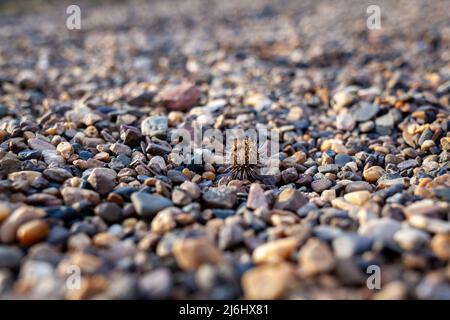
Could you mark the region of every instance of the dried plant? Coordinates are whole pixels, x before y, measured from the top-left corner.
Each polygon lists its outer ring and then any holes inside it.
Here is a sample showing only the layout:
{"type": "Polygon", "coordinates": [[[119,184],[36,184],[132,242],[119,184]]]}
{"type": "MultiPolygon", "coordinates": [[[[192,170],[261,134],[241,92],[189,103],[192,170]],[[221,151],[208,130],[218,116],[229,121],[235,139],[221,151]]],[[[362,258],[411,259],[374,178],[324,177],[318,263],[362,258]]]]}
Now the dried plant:
{"type": "Polygon", "coordinates": [[[246,180],[255,180],[259,178],[261,163],[260,154],[257,146],[257,142],[253,139],[246,137],[242,139],[234,139],[230,149],[227,153],[227,161],[228,165],[226,168],[225,172],[227,172],[231,175],[233,179],[246,180]]]}

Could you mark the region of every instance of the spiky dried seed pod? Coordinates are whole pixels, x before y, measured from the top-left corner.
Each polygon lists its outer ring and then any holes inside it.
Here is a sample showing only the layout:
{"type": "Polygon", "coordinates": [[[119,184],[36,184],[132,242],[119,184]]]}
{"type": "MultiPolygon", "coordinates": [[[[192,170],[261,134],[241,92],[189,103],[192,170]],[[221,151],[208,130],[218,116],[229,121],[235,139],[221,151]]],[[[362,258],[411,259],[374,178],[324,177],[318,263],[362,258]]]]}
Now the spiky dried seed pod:
{"type": "Polygon", "coordinates": [[[247,138],[239,139],[235,138],[232,143],[231,150],[228,150],[227,155],[227,165],[225,172],[228,172],[234,179],[245,180],[255,180],[259,178],[259,170],[261,166],[260,159],[259,151],[257,147],[257,142],[251,138],[245,137],[247,138]]]}

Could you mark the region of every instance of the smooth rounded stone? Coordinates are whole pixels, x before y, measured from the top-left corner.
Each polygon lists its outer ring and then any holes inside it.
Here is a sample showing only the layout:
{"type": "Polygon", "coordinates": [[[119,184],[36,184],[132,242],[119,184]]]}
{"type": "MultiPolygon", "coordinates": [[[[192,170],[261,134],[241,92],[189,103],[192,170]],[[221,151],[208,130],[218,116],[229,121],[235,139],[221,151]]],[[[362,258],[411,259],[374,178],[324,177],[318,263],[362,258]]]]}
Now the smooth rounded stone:
{"type": "Polygon", "coordinates": [[[98,193],[94,191],[90,190],[73,187],[66,187],[61,190],[61,194],[65,203],[67,206],[71,206],[78,202],[82,201],[86,201],[88,203],[92,205],[96,205],[100,203],[100,197],[98,193]]]}
{"type": "Polygon", "coordinates": [[[348,234],[344,234],[340,236],[336,237],[332,240],[332,246],[336,257],[340,259],[349,259],[353,257],[371,249],[373,241],[370,238],[362,236],[356,233],[350,233],[348,234]]]}
{"type": "Polygon", "coordinates": [[[45,221],[41,220],[33,220],[23,224],[18,228],[17,233],[17,238],[21,246],[29,246],[43,240],[47,237],[49,230],[49,226],[45,221]]]}
{"type": "Polygon", "coordinates": [[[209,239],[200,237],[196,238],[176,239],[173,244],[172,251],[180,268],[186,271],[193,271],[204,264],[217,264],[223,262],[224,258],[221,251],[212,244],[209,239]]]}
{"type": "Polygon", "coordinates": [[[333,270],[335,266],[335,259],[328,245],[320,240],[314,238],[310,238],[301,248],[299,252],[299,260],[300,270],[301,274],[308,277],[316,275],[321,273],[325,273],[329,272],[333,270]]]}
{"type": "MultiPolygon", "coordinates": [[[[391,128],[394,126],[395,122],[395,121],[394,117],[392,113],[388,112],[388,113],[375,119],[375,123],[377,127],[384,127],[391,128]]],[[[384,131],[381,133],[385,133],[384,131]]]]}
{"type": "Polygon", "coordinates": [[[185,191],[178,187],[175,187],[172,192],[171,197],[172,200],[174,204],[181,206],[184,206],[192,202],[192,199],[188,193],[188,192],[185,191]]]}
{"type": "Polygon", "coordinates": [[[34,171],[30,171],[26,170],[26,171],[13,172],[13,173],[8,174],[8,180],[12,181],[13,182],[21,181],[25,181],[30,185],[36,180],[42,177],[42,173],[40,172],[34,171]]]}
{"type": "Polygon", "coordinates": [[[167,173],[167,177],[174,183],[182,183],[189,179],[180,171],[176,170],[168,170],[167,173]]]}
{"type": "Polygon", "coordinates": [[[372,131],[375,127],[375,123],[372,121],[366,121],[368,122],[363,122],[358,125],[359,130],[363,133],[367,133],[372,131]]]}
{"type": "Polygon", "coordinates": [[[50,150],[54,150],[56,149],[54,145],[49,142],[36,138],[32,138],[28,140],[28,145],[32,148],[30,149],[41,151],[50,150]]]}
{"type": "Polygon", "coordinates": [[[449,261],[450,259],[450,234],[437,234],[432,238],[431,243],[431,247],[436,256],[440,259],[445,261],[449,261]]]}
{"type": "Polygon", "coordinates": [[[344,232],[340,229],[336,227],[325,225],[319,225],[315,227],[314,226],[313,233],[312,231],[313,236],[318,238],[324,241],[330,241],[342,235],[343,233],[344,232]]]}
{"type": "Polygon", "coordinates": [[[200,97],[200,90],[194,85],[188,82],[185,82],[175,86],[168,86],[164,87],[162,91],[158,95],[159,100],[165,108],[169,110],[180,111],[185,111],[192,107],[196,104],[200,97]]]}
{"type": "Polygon", "coordinates": [[[96,191],[103,195],[107,194],[113,190],[117,183],[116,180],[117,174],[114,170],[107,168],[94,168],[87,179],[87,180],[92,186],[96,191]]]}
{"type": "Polygon", "coordinates": [[[407,217],[408,221],[411,226],[428,231],[432,233],[437,233],[450,234],[450,222],[428,217],[427,216],[414,214],[414,215],[407,217]]]}
{"type": "Polygon", "coordinates": [[[70,231],[67,229],[63,227],[59,226],[55,225],[57,226],[53,226],[50,230],[47,238],[47,242],[54,245],[65,244],[68,239],[70,236],[70,231]]]}
{"type": "Polygon", "coordinates": [[[395,233],[401,229],[401,223],[395,220],[388,218],[382,217],[384,218],[378,219],[370,220],[366,223],[360,226],[359,231],[360,234],[374,239],[375,240],[379,240],[383,241],[392,240],[395,233]]]}
{"type": "Polygon", "coordinates": [[[94,211],[96,215],[100,217],[106,222],[112,224],[112,223],[116,223],[122,220],[123,216],[122,215],[122,211],[121,207],[117,204],[113,202],[103,202],[95,207],[94,211]]]}
{"type": "Polygon", "coordinates": [[[6,202],[0,202],[0,225],[3,223],[12,212],[13,211],[13,207],[10,203],[6,202]]]}
{"type": "Polygon", "coordinates": [[[361,190],[363,191],[355,191],[344,195],[344,199],[350,203],[358,206],[362,206],[368,201],[370,197],[370,193],[366,190],[361,190]]]}
{"type": "Polygon", "coordinates": [[[164,158],[160,156],[154,156],[150,159],[149,164],[149,166],[153,165],[157,165],[160,169],[161,170],[165,170],[166,168],[166,164],[164,158]]]}
{"type": "Polygon", "coordinates": [[[324,190],[321,195],[321,200],[328,202],[330,202],[335,199],[336,199],[336,190],[332,189],[330,190],[324,190]]]}
{"type": "Polygon", "coordinates": [[[267,210],[269,209],[269,205],[266,198],[264,191],[259,183],[252,183],[250,187],[250,188],[247,201],[247,207],[251,209],[258,209],[267,210]]]}
{"type": "Polygon", "coordinates": [[[225,219],[231,216],[235,215],[235,211],[231,209],[212,209],[212,211],[215,217],[222,219],[225,219]]]}
{"type": "Polygon", "coordinates": [[[387,283],[380,291],[379,291],[374,294],[373,299],[376,300],[403,300],[407,299],[408,290],[405,284],[399,281],[395,281],[387,283]]]}
{"type": "Polygon", "coordinates": [[[288,184],[292,182],[295,182],[298,178],[298,174],[296,169],[292,167],[282,171],[281,174],[282,181],[286,184],[288,184]]]}
{"type": "Polygon", "coordinates": [[[315,192],[320,193],[327,189],[329,189],[332,185],[332,181],[329,179],[325,178],[323,179],[315,180],[312,182],[311,183],[311,187],[315,192]]]}
{"type": "Polygon", "coordinates": [[[271,264],[258,266],[245,272],[241,279],[241,283],[245,298],[251,300],[271,300],[283,298],[283,297],[295,279],[294,276],[294,268],[287,263],[281,263],[279,264],[271,264]]]}
{"type": "Polygon", "coordinates": [[[11,269],[16,268],[20,266],[20,263],[23,257],[23,253],[21,249],[15,246],[0,245],[0,269],[4,268],[11,269]]]}
{"type": "Polygon", "coordinates": [[[120,143],[114,143],[110,145],[110,150],[114,155],[118,155],[123,154],[127,156],[131,156],[132,154],[132,150],[128,145],[120,143]]]}
{"type": "Polygon", "coordinates": [[[359,108],[357,108],[353,115],[354,115],[356,121],[361,122],[365,122],[374,118],[379,111],[380,110],[378,106],[374,104],[365,102],[361,102],[359,108]]]}
{"type": "Polygon", "coordinates": [[[242,243],[244,239],[244,231],[242,227],[240,225],[236,224],[227,224],[219,231],[218,245],[220,249],[225,250],[231,249],[242,243]]]}
{"type": "Polygon", "coordinates": [[[27,206],[22,206],[15,210],[9,216],[0,226],[0,239],[2,243],[11,243],[15,241],[16,237],[16,233],[20,226],[27,222],[31,220],[37,219],[41,219],[45,217],[45,211],[39,208],[27,206]]]}
{"type": "Polygon", "coordinates": [[[382,167],[378,166],[372,166],[363,171],[363,176],[365,180],[371,183],[377,182],[386,172],[385,171],[382,167]]]}
{"type": "Polygon", "coordinates": [[[5,173],[10,173],[20,171],[22,167],[22,163],[21,160],[27,160],[22,158],[21,158],[19,153],[19,158],[12,154],[13,153],[9,153],[5,155],[0,160],[0,170],[5,173]]]}
{"type": "Polygon", "coordinates": [[[56,168],[50,168],[43,170],[43,174],[47,179],[61,183],[68,179],[72,178],[73,177],[72,173],[62,168],[58,168],[54,167],[56,168]]]}
{"type": "Polygon", "coordinates": [[[328,164],[320,166],[319,165],[318,170],[319,172],[324,174],[327,173],[337,173],[339,170],[339,168],[337,164],[328,164]]]}
{"type": "Polygon", "coordinates": [[[347,131],[351,131],[355,126],[356,123],[355,120],[350,114],[345,113],[337,116],[336,121],[336,128],[339,130],[347,131]]]}
{"type": "Polygon", "coordinates": [[[372,192],[373,190],[372,186],[367,182],[363,181],[357,181],[347,184],[347,186],[345,188],[345,193],[349,193],[357,191],[362,191],[366,190],[367,191],[372,192]]]}
{"type": "Polygon", "coordinates": [[[336,154],[334,161],[336,165],[340,168],[344,166],[346,164],[354,160],[353,159],[351,156],[350,156],[346,154],[338,154],[337,156],[336,154]]]}
{"type": "Polygon", "coordinates": [[[406,216],[411,216],[416,214],[419,215],[425,215],[433,217],[438,217],[445,214],[449,210],[445,206],[430,199],[426,199],[417,201],[409,205],[404,208],[404,212],[406,216]]]}
{"type": "Polygon", "coordinates": [[[68,142],[61,142],[57,145],[56,149],[57,153],[62,156],[66,160],[70,158],[70,156],[74,153],[74,149],[72,145],[68,142]]]}
{"type": "Polygon", "coordinates": [[[136,213],[145,218],[153,218],[155,214],[164,209],[173,206],[173,203],[168,199],[162,196],[155,194],[150,194],[142,192],[136,192],[131,195],[131,200],[135,209],[136,213]]]}
{"type": "Polygon", "coordinates": [[[416,159],[410,159],[401,162],[397,164],[397,168],[401,171],[405,170],[419,166],[419,164],[416,159]]]}
{"type": "Polygon", "coordinates": [[[445,278],[440,274],[434,273],[430,273],[424,277],[420,283],[416,287],[415,293],[418,299],[427,300],[450,300],[450,286],[445,278]]]}
{"type": "Polygon", "coordinates": [[[198,185],[197,184],[190,181],[185,181],[178,187],[181,189],[187,192],[190,197],[190,198],[195,200],[199,198],[201,195],[201,191],[198,185]]]}
{"type": "Polygon", "coordinates": [[[90,247],[92,242],[89,236],[85,233],[80,232],[69,237],[67,244],[68,249],[72,251],[81,251],[86,248],[90,247]]]}
{"type": "Polygon", "coordinates": [[[290,211],[295,212],[309,202],[308,198],[300,191],[295,189],[290,188],[286,188],[279,194],[276,200],[274,205],[274,209],[286,210],[290,211]]]}
{"type": "Polygon", "coordinates": [[[233,207],[236,202],[237,198],[236,188],[219,187],[217,188],[209,188],[203,195],[203,199],[209,208],[214,208],[229,209],[233,208],[233,207]]]}
{"type": "Polygon", "coordinates": [[[0,118],[4,117],[4,116],[8,115],[9,111],[8,107],[6,105],[2,104],[0,104],[0,118]]]}
{"type": "Polygon", "coordinates": [[[139,278],[138,283],[138,287],[140,292],[145,298],[150,299],[166,299],[170,298],[173,287],[173,281],[172,274],[170,270],[165,268],[160,268],[145,274],[139,278]]]}
{"type": "Polygon", "coordinates": [[[443,137],[442,139],[441,137],[440,143],[442,147],[443,150],[450,151],[450,137],[443,137]]]}
{"type": "Polygon", "coordinates": [[[253,251],[252,258],[255,263],[277,263],[285,260],[289,260],[299,243],[298,239],[294,237],[289,237],[271,241],[263,244],[259,246],[253,251]]]}
{"type": "Polygon", "coordinates": [[[430,237],[427,233],[417,229],[409,228],[405,228],[398,231],[394,234],[394,240],[399,244],[402,249],[409,251],[420,248],[429,241],[430,237]]]}
{"type": "Polygon", "coordinates": [[[158,212],[151,222],[151,230],[156,233],[163,234],[172,230],[175,229],[177,224],[175,219],[177,215],[181,214],[181,210],[176,207],[168,207],[158,212]]]}
{"type": "Polygon", "coordinates": [[[57,154],[55,150],[44,150],[43,152],[42,150],[42,155],[46,164],[49,166],[59,166],[61,167],[65,165],[65,161],[63,157],[57,154]]]}
{"type": "Polygon", "coordinates": [[[146,136],[164,138],[166,135],[168,127],[168,118],[165,116],[151,116],[144,119],[141,124],[141,129],[142,135],[146,136]]]}

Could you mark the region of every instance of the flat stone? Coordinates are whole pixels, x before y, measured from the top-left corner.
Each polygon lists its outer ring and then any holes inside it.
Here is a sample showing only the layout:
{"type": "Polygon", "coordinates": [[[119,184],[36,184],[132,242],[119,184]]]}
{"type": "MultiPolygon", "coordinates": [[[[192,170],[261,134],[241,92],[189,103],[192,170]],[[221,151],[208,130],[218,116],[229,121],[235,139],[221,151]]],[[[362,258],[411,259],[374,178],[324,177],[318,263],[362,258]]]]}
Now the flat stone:
{"type": "Polygon", "coordinates": [[[55,168],[49,168],[43,171],[44,176],[48,179],[51,180],[61,183],[70,178],[73,177],[72,173],[62,168],[58,168],[54,167],[55,168]]]}
{"type": "Polygon", "coordinates": [[[223,257],[222,252],[211,243],[209,239],[205,238],[189,238],[185,239],[177,239],[173,244],[173,253],[176,259],[178,264],[183,270],[188,271],[194,271],[199,267],[204,264],[217,264],[223,262],[223,257]]]}
{"type": "Polygon", "coordinates": [[[136,213],[145,218],[152,218],[160,211],[168,207],[173,206],[172,202],[168,199],[159,195],[155,194],[150,194],[142,192],[136,192],[131,195],[131,200],[134,206],[136,213]]]}
{"type": "Polygon", "coordinates": [[[295,250],[299,243],[298,239],[294,237],[289,237],[271,241],[261,245],[256,248],[253,252],[252,258],[255,263],[277,263],[285,260],[289,260],[294,250],[295,250]]]}
{"type": "Polygon", "coordinates": [[[28,140],[28,145],[34,150],[42,151],[49,150],[55,150],[56,148],[54,145],[49,142],[36,138],[32,138],[28,140]]]}
{"type": "Polygon", "coordinates": [[[419,163],[414,159],[411,159],[403,161],[398,164],[397,163],[397,168],[401,171],[405,170],[419,166],[419,163]]]}
{"type": "Polygon", "coordinates": [[[367,191],[372,192],[373,190],[372,186],[367,182],[363,181],[357,181],[350,183],[346,186],[345,191],[345,193],[351,193],[351,192],[367,190],[367,191]]]}

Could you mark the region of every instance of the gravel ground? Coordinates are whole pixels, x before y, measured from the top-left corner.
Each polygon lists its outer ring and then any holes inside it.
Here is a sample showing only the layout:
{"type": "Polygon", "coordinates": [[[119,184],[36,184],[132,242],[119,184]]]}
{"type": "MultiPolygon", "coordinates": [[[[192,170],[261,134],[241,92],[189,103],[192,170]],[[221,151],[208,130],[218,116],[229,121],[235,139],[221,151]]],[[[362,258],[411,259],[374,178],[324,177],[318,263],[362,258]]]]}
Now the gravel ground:
{"type": "MultiPolygon", "coordinates": [[[[450,299],[450,26],[449,1],[376,1],[381,9],[382,29],[370,31],[366,26],[367,1],[181,1],[80,2],[82,30],[67,30],[65,8],[62,1],[18,7],[9,2],[0,6],[0,225],[0,298],[100,299],[450,299]],[[179,164],[172,153],[181,140],[171,139],[176,129],[206,129],[258,128],[264,125],[276,134],[280,143],[278,172],[262,175],[259,166],[233,168],[207,161],[212,142],[206,141],[195,149],[203,163],[179,164]],[[380,287],[371,275],[380,271],[380,287]]],[[[245,146],[234,152],[246,152],[245,146]]]]}

